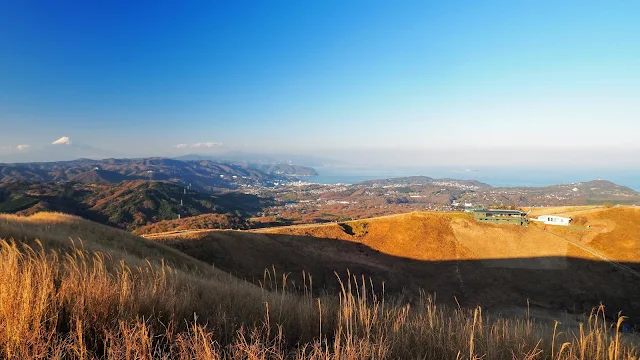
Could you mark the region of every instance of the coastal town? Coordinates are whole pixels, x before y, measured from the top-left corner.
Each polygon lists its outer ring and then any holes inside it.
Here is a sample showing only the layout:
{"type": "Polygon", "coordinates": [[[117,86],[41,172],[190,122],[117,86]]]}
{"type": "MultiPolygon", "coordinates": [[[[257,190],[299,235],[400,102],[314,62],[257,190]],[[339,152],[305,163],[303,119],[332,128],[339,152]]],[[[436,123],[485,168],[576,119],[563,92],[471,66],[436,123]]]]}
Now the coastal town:
{"type": "Polygon", "coordinates": [[[634,190],[603,180],[538,187],[496,187],[473,180],[437,179],[421,177],[416,177],[376,180],[353,184],[320,184],[302,181],[282,182],[269,187],[252,185],[243,186],[239,190],[245,193],[274,199],[276,204],[263,211],[256,221],[289,224],[340,221],[421,210],[438,211],[461,211],[476,207],[501,208],[540,207],[544,206],[600,204],[610,202],[634,204],[640,202],[640,198],[634,190]]]}

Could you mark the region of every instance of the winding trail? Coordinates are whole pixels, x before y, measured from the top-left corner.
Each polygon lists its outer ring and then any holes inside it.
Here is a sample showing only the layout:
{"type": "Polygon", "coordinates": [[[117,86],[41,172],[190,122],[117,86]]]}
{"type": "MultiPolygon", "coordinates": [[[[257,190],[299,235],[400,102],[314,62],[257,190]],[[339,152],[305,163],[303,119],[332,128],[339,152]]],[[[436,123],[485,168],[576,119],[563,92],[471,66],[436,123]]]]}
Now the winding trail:
{"type": "MultiPolygon", "coordinates": [[[[613,266],[636,277],[640,278],[640,272],[637,271],[629,267],[612,260],[607,257],[601,253],[595,250],[572,240],[567,239],[551,232],[545,232],[548,234],[556,237],[565,241],[570,244],[575,246],[603,260],[609,263],[613,266]]],[[[539,229],[540,232],[545,230],[539,229]]]]}

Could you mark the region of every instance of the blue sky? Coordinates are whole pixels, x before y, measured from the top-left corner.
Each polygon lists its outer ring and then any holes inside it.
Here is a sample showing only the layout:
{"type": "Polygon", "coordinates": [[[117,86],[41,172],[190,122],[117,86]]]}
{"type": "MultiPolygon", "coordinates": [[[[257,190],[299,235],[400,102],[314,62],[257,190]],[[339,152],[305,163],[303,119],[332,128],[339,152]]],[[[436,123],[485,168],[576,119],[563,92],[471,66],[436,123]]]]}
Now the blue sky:
{"type": "Polygon", "coordinates": [[[44,146],[61,137],[125,156],[173,155],[222,152],[232,150],[321,154],[362,160],[395,162],[400,157],[411,166],[437,157],[440,163],[483,164],[482,152],[498,148],[509,154],[492,161],[507,164],[524,156],[534,160],[563,150],[586,165],[607,166],[609,156],[594,156],[605,152],[615,158],[619,166],[639,165],[640,99],[640,2],[634,1],[337,1],[287,1],[269,2],[225,1],[180,2],[82,1],[5,1],[0,4],[0,162],[44,146]]]}

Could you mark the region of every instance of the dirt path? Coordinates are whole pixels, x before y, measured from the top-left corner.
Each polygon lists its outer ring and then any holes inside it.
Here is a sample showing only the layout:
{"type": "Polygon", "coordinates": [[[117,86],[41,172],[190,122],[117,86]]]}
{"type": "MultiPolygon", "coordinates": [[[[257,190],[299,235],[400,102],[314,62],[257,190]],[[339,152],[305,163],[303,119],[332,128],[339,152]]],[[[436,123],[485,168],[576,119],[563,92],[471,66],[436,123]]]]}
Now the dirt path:
{"type": "MultiPolygon", "coordinates": [[[[549,234],[565,241],[570,244],[575,246],[611,264],[613,266],[636,277],[640,278],[640,272],[639,272],[617,262],[610,259],[601,253],[593,249],[583,245],[578,242],[564,238],[564,237],[557,235],[551,232],[546,232],[549,234]]],[[[545,230],[539,229],[540,232],[545,230]]]]}
{"type": "MultiPolygon", "coordinates": [[[[373,221],[397,217],[402,217],[414,213],[432,213],[430,212],[425,212],[413,211],[411,212],[386,215],[376,217],[352,220],[348,221],[340,222],[314,223],[278,226],[244,230],[233,230],[236,231],[244,231],[258,233],[267,233],[278,230],[285,229],[300,229],[333,226],[339,223],[361,221],[373,221]]],[[[148,234],[141,235],[142,237],[147,238],[161,237],[171,235],[181,235],[206,232],[211,231],[221,231],[232,230],[230,229],[194,229],[190,230],[182,230],[148,234]]],[[[443,215],[455,214],[459,215],[462,213],[450,212],[433,212],[434,214],[443,215]]]]}
{"type": "Polygon", "coordinates": [[[345,221],[338,221],[322,223],[312,223],[304,224],[288,225],[269,227],[254,229],[247,230],[247,231],[260,233],[263,232],[269,232],[273,230],[288,229],[295,229],[314,228],[331,226],[342,223],[358,222],[375,221],[382,219],[399,218],[416,213],[421,214],[426,214],[447,215],[456,214],[460,215],[462,213],[450,212],[441,212],[419,211],[412,211],[410,212],[386,215],[368,218],[357,219],[345,221]]]}
{"type": "Polygon", "coordinates": [[[156,233],[139,235],[144,238],[152,238],[168,236],[175,235],[182,235],[196,233],[200,233],[214,231],[220,231],[216,229],[196,229],[192,230],[184,230],[156,233]]]}
{"type": "Polygon", "coordinates": [[[573,215],[585,213],[591,213],[603,210],[606,210],[606,208],[602,206],[569,206],[547,207],[539,207],[529,208],[531,218],[532,217],[536,217],[540,215],[573,215]]]}

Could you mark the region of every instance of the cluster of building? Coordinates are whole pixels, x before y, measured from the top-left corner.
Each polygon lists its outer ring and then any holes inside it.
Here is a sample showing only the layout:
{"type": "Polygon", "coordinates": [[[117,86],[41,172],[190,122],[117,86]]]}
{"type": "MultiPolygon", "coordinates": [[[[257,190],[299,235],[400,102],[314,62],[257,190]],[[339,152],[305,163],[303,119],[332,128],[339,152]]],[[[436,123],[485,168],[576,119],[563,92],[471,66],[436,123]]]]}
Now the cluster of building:
{"type": "Polygon", "coordinates": [[[529,221],[541,222],[548,225],[559,225],[566,226],[570,225],[571,218],[552,215],[541,215],[536,218],[529,219],[528,213],[517,210],[487,209],[475,209],[470,211],[476,220],[476,221],[497,224],[513,224],[523,226],[528,226],[529,221]]]}

